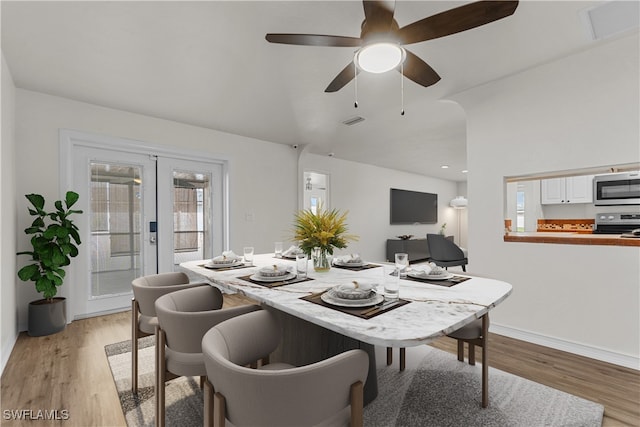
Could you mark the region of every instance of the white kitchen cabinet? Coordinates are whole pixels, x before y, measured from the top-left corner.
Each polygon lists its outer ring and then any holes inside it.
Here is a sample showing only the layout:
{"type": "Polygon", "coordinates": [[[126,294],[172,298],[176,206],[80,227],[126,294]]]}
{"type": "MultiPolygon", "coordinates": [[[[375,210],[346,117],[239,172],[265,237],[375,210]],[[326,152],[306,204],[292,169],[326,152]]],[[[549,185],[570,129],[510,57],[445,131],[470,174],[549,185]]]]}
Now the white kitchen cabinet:
{"type": "Polygon", "coordinates": [[[591,203],[593,200],[593,175],[580,176],[557,178],[541,180],[541,204],[560,204],[591,203]]]}

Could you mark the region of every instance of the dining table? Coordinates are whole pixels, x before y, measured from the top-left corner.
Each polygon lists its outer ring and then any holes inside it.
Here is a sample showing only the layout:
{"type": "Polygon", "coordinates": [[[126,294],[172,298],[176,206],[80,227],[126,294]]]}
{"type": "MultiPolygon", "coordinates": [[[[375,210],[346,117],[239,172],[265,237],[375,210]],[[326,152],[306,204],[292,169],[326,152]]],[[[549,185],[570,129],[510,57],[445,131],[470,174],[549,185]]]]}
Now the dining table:
{"type": "Polygon", "coordinates": [[[365,385],[365,404],[377,396],[375,357],[375,346],[402,348],[427,344],[437,338],[450,333],[482,317],[508,297],[513,290],[510,284],[496,279],[455,272],[447,272],[447,280],[423,279],[420,274],[411,274],[413,268],[417,273],[420,266],[411,266],[406,278],[399,279],[399,299],[391,304],[379,297],[365,307],[346,305],[329,298],[331,289],[340,285],[358,283],[367,284],[378,294],[383,294],[385,281],[390,267],[389,263],[363,262],[356,265],[335,264],[326,272],[315,272],[309,259],[306,278],[296,277],[296,259],[276,258],[274,253],[255,255],[252,264],[239,262],[229,267],[211,264],[211,260],[186,261],[180,264],[181,268],[209,281],[224,291],[244,295],[259,302],[263,307],[279,314],[283,322],[283,345],[278,355],[297,365],[310,363],[352,348],[363,348],[370,356],[369,376],[365,385]],[[271,278],[266,282],[260,281],[260,268],[271,267],[288,269],[291,273],[278,282],[271,278]]]}

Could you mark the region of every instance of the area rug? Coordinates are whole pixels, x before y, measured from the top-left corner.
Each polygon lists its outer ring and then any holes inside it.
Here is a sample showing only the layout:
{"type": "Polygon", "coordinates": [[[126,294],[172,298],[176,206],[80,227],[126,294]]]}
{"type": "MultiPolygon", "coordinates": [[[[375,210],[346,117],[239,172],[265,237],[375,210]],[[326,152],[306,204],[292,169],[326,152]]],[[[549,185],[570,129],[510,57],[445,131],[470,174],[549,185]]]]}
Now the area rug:
{"type": "MultiPolygon", "coordinates": [[[[429,347],[428,352],[417,368],[399,372],[397,366],[380,368],[377,373],[379,393],[377,399],[365,407],[364,416],[365,426],[379,427],[394,426],[510,426],[601,426],[604,409],[601,405],[510,374],[490,367],[489,408],[480,408],[481,394],[481,367],[458,362],[455,355],[429,347]]],[[[140,340],[139,363],[139,392],[137,396],[131,394],[131,364],[130,341],[107,345],[105,349],[128,426],[133,427],[154,425],[153,373],[154,369],[154,346],[153,336],[140,340]]],[[[202,426],[203,400],[198,377],[181,377],[168,382],[166,389],[166,422],[168,426],[202,426]]]]}

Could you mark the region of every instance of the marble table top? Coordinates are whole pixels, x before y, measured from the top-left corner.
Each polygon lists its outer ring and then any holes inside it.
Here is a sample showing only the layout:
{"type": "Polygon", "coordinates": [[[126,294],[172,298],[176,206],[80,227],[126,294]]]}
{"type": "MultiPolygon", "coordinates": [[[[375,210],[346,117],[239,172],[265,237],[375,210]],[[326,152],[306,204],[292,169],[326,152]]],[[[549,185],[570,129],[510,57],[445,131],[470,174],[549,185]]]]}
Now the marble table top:
{"type": "MultiPolygon", "coordinates": [[[[270,288],[238,278],[255,273],[262,267],[274,264],[289,264],[295,272],[295,260],[275,259],[273,254],[261,254],[254,257],[253,267],[217,271],[203,267],[205,260],[184,262],[179,266],[209,280],[221,288],[248,296],[264,304],[344,335],[370,344],[391,347],[407,347],[425,344],[438,337],[452,332],[482,316],[509,296],[513,287],[505,282],[487,278],[475,277],[451,287],[447,287],[408,280],[401,280],[399,297],[412,302],[368,319],[364,319],[300,299],[301,297],[324,291],[334,286],[358,279],[372,283],[380,283],[378,290],[382,292],[383,267],[358,271],[333,268],[328,272],[316,273],[309,261],[309,276],[312,280],[270,288]]],[[[468,276],[456,272],[456,276],[468,276]]]]}

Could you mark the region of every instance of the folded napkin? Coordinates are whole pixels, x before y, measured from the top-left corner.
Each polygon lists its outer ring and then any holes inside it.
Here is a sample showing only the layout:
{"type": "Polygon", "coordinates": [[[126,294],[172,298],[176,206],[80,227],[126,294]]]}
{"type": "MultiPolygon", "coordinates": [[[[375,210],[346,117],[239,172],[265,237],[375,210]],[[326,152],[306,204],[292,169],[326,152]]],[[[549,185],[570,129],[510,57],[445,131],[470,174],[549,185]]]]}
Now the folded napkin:
{"type": "Polygon", "coordinates": [[[259,274],[265,277],[275,277],[284,276],[288,274],[291,268],[289,266],[282,264],[275,264],[269,266],[263,267],[259,269],[259,274]]]}
{"type": "Polygon", "coordinates": [[[364,262],[362,260],[362,259],[358,253],[355,253],[337,258],[337,262],[344,264],[354,263],[355,264],[364,262]]]}
{"type": "Polygon", "coordinates": [[[442,275],[446,273],[445,269],[436,265],[433,263],[429,263],[411,267],[411,271],[413,275],[421,277],[430,277],[442,275]]]}
{"type": "Polygon", "coordinates": [[[289,258],[293,258],[294,257],[298,254],[303,252],[298,246],[292,245],[286,250],[282,253],[282,256],[289,258]]]}
{"type": "Polygon", "coordinates": [[[332,288],[332,294],[337,297],[344,299],[365,299],[369,298],[374,294],[373,290],[374,286],[372,283],[364,282],[360,280],[353,280],[352,282],[341,284],[336,286],[332,288]]]}
{"type": "Polygon", "coordinates": [[[234,263],[234,262],[242,260],[242,257],[241,257],[237,255],[232,251],[224,251],[221,256],[213,257],[212,262],[216,264],[221,264],[234,263]]]}

